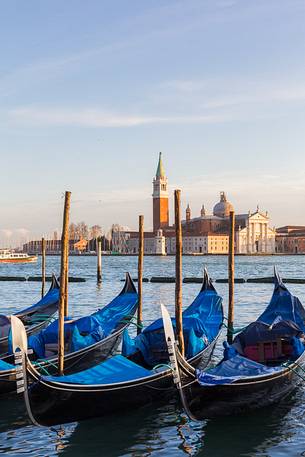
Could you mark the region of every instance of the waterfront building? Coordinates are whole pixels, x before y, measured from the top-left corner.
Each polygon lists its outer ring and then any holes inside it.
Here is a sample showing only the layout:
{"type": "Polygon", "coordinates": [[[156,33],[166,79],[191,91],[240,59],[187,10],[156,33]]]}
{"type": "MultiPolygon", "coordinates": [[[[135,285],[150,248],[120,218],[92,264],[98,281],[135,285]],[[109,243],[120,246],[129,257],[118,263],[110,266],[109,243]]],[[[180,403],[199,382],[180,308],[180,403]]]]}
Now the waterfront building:
{"type": "Polygon", "coordinates": [[[258,209],[253,213],[236,215],[236,220],[235,245],[236,253],[241,254],[255,254],[259,253],[264,254],[273,254],[275,251],[275,230],[269,226],[269,218],[267,212],[263,213],[258,209]]]}
{"type": "Polygon", "coordinates": [[[275,249],[277,253],[290,254],[305,254],[305,226],[295,226],[289,225],[291,226],[286,226],[277,228],[276,230],[275,249]]]}
{"type": "MultiPolygon", "coordinates": [[[[88,240],[82,239],[78,240],[70,239],[69,242],[69,254],[79,254],[87,252],[88,253],[96,251],[96,238],[88,240]]],[[[41,254],[42,250],[42,239],[30,241],[24,244],[22,250],[30,254],[35,255],[41,254]]],[[[45,239],[46,247],[46,254],[51,255],[59,255],[61,252],[61,239],[45,239]]],[[[109,251],[111,248],[111,244],[109,240],[104,236],[101,237],[103,251],[109,251]]]]}

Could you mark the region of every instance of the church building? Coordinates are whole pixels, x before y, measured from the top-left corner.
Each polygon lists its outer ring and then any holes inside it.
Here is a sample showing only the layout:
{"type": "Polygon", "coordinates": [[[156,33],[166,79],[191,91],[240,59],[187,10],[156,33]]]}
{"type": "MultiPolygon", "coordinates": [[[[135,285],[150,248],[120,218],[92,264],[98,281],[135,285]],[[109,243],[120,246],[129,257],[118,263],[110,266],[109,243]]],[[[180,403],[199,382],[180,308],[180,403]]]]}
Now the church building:
{"type": "MultiPolygon", "coordinates": [[[[209,254],[227,254],[229,237],[229,216],[234,207],[227,199],[225,192],[220,192],[220,200],[215,204],[212,214],[208,214],[203,204],[198,217],[192,217],[190,205],[188,203],[185,213],[185,218],[182,222],[182,229],[183,253],[192,255],[209,254]]],[[[174,254],[176,249],[175,228],[169,224],[169,203],[168,180],[166,176],[161,153],[160,154],[156,174],[153,180],[153,232],[144,232],[144,254],[159,255],[174,254]]],[[[258,208],[254,213],[236,214],[235,233],[235,254],[271,254],[275,252],[275,231],[269,227],[269,217],[267,212],[263,213],[258,208]]],[[[132,231],[113,232],[113,250],[118,253],[137,254],[139,245],[138,232],[132,231]]]]}

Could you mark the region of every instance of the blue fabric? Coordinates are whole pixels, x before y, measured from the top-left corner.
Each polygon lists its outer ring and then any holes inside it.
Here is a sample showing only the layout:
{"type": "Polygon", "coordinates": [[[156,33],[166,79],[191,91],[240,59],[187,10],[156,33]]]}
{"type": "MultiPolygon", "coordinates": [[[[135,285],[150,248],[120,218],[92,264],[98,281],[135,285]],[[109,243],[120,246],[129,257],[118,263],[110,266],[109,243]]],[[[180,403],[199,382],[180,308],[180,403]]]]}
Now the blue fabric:
{"type": "MultiPolygon", "coordinates": [[[[36,304],[32,305],[24,310],[14,314],[20,316],[26,313],[30,313],[34,311],[43,313],[44,308],[54,303],[54,304],[58,302],[59,298],[59,290],[56,286],[56,288],[51,288],[47,294],[40,300],[36,304]]],[[[0,338],[7,337],[9,338],[8,344],[9,346],[9,352],[12,352],[12,348],[10,330],[11,327],[9,317],[2,315],[0,315],[0,338]]],[[[28,317],[25,322],[27,326],[31,324],[31,317],[28,317]]],[[[35,313],[32,317],[36,318],[35,317],[35,313]]]]}
{"type": "Polygon", "coordinates": [[[278,318],[288,321],[289,320],[295,322],[302,331],[305,332],[305,311],[301,303],[297,297],[293,296],[283,284],[284,283],[280,282],[276,284],[270,303],[262,314],[256,319],[270,325],[278,318]]]}
{"type": "Polygon", "coordinates": [[[231,383],[239,379],[244,379],[261,375],[280,371],[284,368],[280,366],[272,367],[258,363],[240,355],[237,351],[241,352],[246,345],[251,345],[256,344],[260,341],[271,341],[277,338],[285,338],[290,341],[293,347],[292,359],[297,359],[304,351],[304,345],[300,338],[305,330],[305,311],[299,300],[290,293],[276,273],[275,276],[275,288],[270,302],[266,309],[255,322],[251,323],[246,329],[236,336],[233,342],[233,347],[225,343],[224,356],[222,361],[215,367],[206,371],[202,370],[197,370],[196,375],[200,384],[205,385],[216,385],[220,384],[231,383]]]}
{"type": "Polygon", "coordinates": [[[227,341],[224,341],[223,344],[224,348],[223,355],[224,360],[227,360],[233,357],[238,354],[238,353],[234,347],[230,345],[229,345],[227,341]]]}
{"type": "Polygon", "coordinates": [[[292,358],[295,359],[299,358],[302,354],[304,351],[304,345],[300,339],[296,337],[293,337],[291,341],[293,348],[292,358]]]}
{"type": "Polygon", "coordinates": [[[0,371],[9,370],[14,369],[15,367],[15,366],[2,360],[0,360],[0,371]]]}
{"type": "Polygon", "coordinates": [[[295,336],[301,337],[302,332],[298,326],[292,321],[287,321],[281,320],[275,323],[271,327],[270,325],[260,321],[253,322],[246,327],[240,334],[236,336],[233,343],[236,348],[240,346],[242,350],[247,346],[256,345],[260,342],[274,341],[279,338],[290,340],[295,336]]]}
{"type": "Polygon", "coordinates": [[[140,366],[120,355],[117,355],[96,366],[78,373],[64,376],[42,376],[42,380],[49,381],[73,384],[89,385],[104,384],[112,384],[146,377],[155,373],[140,366]]]}
{"type": "MultiPolygon", "coordinates": [[[[138,300],[138,294],[135,292],[128,292],[119,295],[107,305],[103,309],[99,310],[91,315],[80,318],[76,320],[65,319],[64,334],[65,344],[69,345],[69,352],[73,352],[89,346],[103,339],[108,336],[122,324],[133,314],[136,308],[138,300]]],[[[38,334],[34,336],[29,337],[29,347],[33,349],[39,358],[45,358],[45,345],[57,343],[58,339],[58,320],[56,320],[38,334]]]]}
{"type": "Polygon", "coordinates": [[[185,349],[186,347],[185,355],[186,359],[190,359],[191,358],[196,354],[200,352],[205,348],[207,344],[207,340],[204,340],[203,338],[196,336],[195,330],[191,327],[190,330],[187,335],[187,339],[185,339],[185,349]]]}
{"type": "Polygon", "coordinates": [[[275,372],[281,371],[284,367],[268,367],[262,364],[255,362],[238,354],[227,360],[223,360],[220,364],[213,368],[205,371],[197,369],[196,372],[196,376],[199,384],[204,386],[209,385],[209,386],[223,384],[232,383],[237,380],[243,378],[271,374],[275,372]]]}
{"type": "MultiPolygon", "coordinates": [[[[193,302],[183,313],[183,331],[187,358],[191,358],[206,347],[215,338],[218,333],[223,321],[222,299],[212,287],[200,292],[193,302]]],[[[138,351],[142,353],[145,361],[149,366],[153,366],[168,359],[167,349],[164,336],[163,323],[162,319],[158,319],[146,328],[133,341],[129,336],[127,331],[123,335],[122,354],[128,356],[138,351]]],[[[176,326],[175,319],[172,319],[173,327],[176,326]]]]}
{"type": "Polygon", "coordinates": [[[56,303],[59,301],[59,295],[60,291],[58,287],[54,287],[56,288],[51,289],[36,303],[27,308],[22,311],[17,313],[17,316],[26,313],[33,311],[37,309],[37,312],[40,307],[44,308],[49,305],[56,303]]]}

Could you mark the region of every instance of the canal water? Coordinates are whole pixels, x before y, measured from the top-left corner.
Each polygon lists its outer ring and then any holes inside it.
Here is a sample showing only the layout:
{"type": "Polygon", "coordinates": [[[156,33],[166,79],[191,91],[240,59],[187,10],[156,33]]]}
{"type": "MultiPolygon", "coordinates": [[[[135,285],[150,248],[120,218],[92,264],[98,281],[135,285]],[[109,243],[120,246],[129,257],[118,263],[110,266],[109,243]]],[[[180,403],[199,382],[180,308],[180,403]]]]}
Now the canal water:
{"type": "MultiPolygon", "coordinates": [[[[125,456],[179,456],[226,457],[253,456],[260,457],[305,456],[305,391],[302,386],[285,403],[250,414],[196,422],[189,421],[174,400],[167,404],[151,404],[135,410],[128,410],[114,416],[51,428],[38,428],[30,424],[24,411],[22,397],[12,396],[0,399],[0,452],[12,456],[104,456],[108,457],[125,456]]],[[[95,283],[96,257],[70,257],[70,275],[86,277],[86,283],[72,283],[69,287],[69,314],[75,317],[87,314],[108,303],[122,288],[125,271],[136,277],[137,257],[103,257],[103,284],[99,289],[95,283]]],[[[236,257],[236,277],[252,277],[271,276],[275,263],[283,277],[305,277],[305,256],[236,257]]],[[[273,288],[271,284],[246,284],[236,284],[235,326],[239,327],[247,324],[257,317],[267,304],[271,296],[273,288]]],[[[32,282],[0,282],[0,295],[1,313],[9,314],[37,301],[40,293],[40,284],[32,282]]],[[[160,303],[167,304],[172,313],[174,308],[174,284],[160,284],[144,283],[143,288],[144,297],[143,314],[147,324],[160,315],[160,303]]],[[[183,257],[183,276],[202,276],[203,266],[207,267],[213,279],[227,277],[227,258],[221,256],[183,257]]],[[[145,257],[144,262],[144,276],[174,276],[174,257],[145,257]]],[[[40,275],[40,258],[36,264],[22,265],[0,265],[0,275],[18,275],[23,276],[40,275]]],[[[194,299],[200,288],[200,284],[183,284],[183,303],[185,308],[194,299]]],[[[59,257],[47,257],[47,274],[59,272],[59,257]]],[[[291,285],[289,289],[305,303],[305,285],[291,285]]],[[[224,298],[225,311],[227,308],[227,284],[217,284],[217,290],[224,298]]],[[[214,355],[215,360],[221,356],[221,341],[214,355]]]]}

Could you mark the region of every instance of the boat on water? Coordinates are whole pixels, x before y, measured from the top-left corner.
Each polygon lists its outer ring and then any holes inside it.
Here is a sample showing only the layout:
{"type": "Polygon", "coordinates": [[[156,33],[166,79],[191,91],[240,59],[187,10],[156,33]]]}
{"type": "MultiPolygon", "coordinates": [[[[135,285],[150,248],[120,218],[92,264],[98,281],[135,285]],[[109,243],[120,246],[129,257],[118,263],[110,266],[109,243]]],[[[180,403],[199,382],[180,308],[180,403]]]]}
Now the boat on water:
{"type": "Polygon", "coordinates": [[[170,319],[166,310],[162,310],[164,317],[171,363],[173,371],[184,409],[191,419],[200,420],[217,416],[237,414],[247,411],[275,404],[280,401],[295,389],[299,383],[305,380],[305,310],[298,298],[292,295],[283,283],[275,270],[275,285],[271,301],[263,313],[235,337],[232,345],[225,344],[224,355],[222,360],[213,368],[195,370],[181,355],[174,342],[170,319]]]}
{"type": "MultiPolygon", "coordinates": [[[[171,370],[168,364],[168,357],[162,319],[158,319],[141,333],[141,341],[137,341],[136,350],[128,357],[117,355],[89,369],[78,372],[74,374],[62,376],[42,375],[29,359],[27,353],[27,343],[22,324],[17,318],[12,317],[13,346],[19,375],[19,392],[23,391],[28,414],[33,423],[37,425],[52,425],[104,416],[110,413],[126,410],[167,398],[175,393],[171,370]]],[[[215,290],[206,271],[204,281],[200,292],[192,303],[183,313],[183,323],[186,351],[191,366],[197,366],[200,361],[203,367],[208,364],[220,332],[223,321],[222,299],[215,290]]]]}
{"type": "MultiPolygon", "coordinates": [[[[51,319],[58,310],[59,300],[59,284],[55,276],[53,274],[50,287],[47,293],[36,303],[20,311],[15,314],[23,323],[25,327],[28,338],[29,337],[40,331],[49,324],[51,319]]],[[[0,315],[0,359],[7,354],[10,343],[10,319],[4,315],[0,315]]],[[[1,384],[0,389],[1,391],[1,384]]]]}
{"type": "Polygon", "coordinates": [[[7,249],[0,249],[0,263],[31,263],[36,262],[38,257],[35,255],[30,255],[26,253],[19,252],[15,252],[15,250],[7,249]]]}
{"type": "MultiPolygon", "coordinates": [[[[75,319],[66,319],[64,326],[64,342],[65,346],[64,369],[65,374],[88,368],[113,355],[120,343],[123,331],[129,326],[138,307],[138,294],[130,276],[127,272],[123,289],[111,302],[91,315],[75,319]]],[[[40,332],[30,336],[27,343],[31,351],[31,358],[37,369],[44,374],[57,372],[58,352],[58,321],[57,319],[40,332]]],[[[0,364],[0,394],[15,390],[15,377],[16,373],[13,352],[9,352],[1,357],[0,364]]]]}

